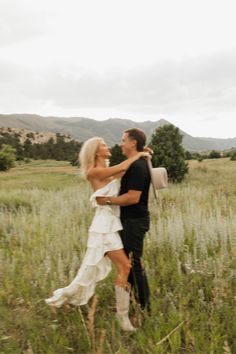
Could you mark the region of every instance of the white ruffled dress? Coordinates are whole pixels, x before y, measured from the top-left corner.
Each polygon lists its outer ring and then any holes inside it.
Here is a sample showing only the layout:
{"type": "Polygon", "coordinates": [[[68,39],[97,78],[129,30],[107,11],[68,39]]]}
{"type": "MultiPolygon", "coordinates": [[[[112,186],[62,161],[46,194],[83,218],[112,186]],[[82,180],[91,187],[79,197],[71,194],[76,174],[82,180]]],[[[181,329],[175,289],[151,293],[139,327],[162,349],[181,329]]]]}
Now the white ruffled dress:
{"type": "Polygon", "coordinates": [[[101,206],[97,204],[96,197],[101,196],[117,196],[119,189],[119,183],[117,180],[113,180],[105,186],[99,189],[90,196],[90,201],[95,209],[95,214],[90,227],[89,232],[86,252],[80,268],[76,276],[70,284],[66,287],[55,290],[52,297],[45,300],[48,305],[59,307],[66,303],[72,304],[78,306],[86,304],[95,292],[96,283],[106,277],[111,270],[111,260],[105,255],[107,251],[122,249],[123,245],[118,231],[123,229],[120,220],[120,207],[113,205],[109,205],[101,206]]]}

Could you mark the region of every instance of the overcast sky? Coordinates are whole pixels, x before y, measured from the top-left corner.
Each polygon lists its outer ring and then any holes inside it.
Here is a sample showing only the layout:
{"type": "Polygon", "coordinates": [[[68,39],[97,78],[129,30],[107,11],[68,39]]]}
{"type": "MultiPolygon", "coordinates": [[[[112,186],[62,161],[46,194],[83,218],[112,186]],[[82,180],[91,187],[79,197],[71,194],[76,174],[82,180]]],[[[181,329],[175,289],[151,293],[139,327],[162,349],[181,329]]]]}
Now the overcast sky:
{"type": "Polygon", "coordinates": [[[193,136],[204,136],[228,138],[236,136],[236,40],[235,1],[227,0],[73,0],[0,0],[0,113],[34,113],[43,115],[88,117],[101,120],[109,118],[124,118],[138,121],[166,119],[193,136]]]}

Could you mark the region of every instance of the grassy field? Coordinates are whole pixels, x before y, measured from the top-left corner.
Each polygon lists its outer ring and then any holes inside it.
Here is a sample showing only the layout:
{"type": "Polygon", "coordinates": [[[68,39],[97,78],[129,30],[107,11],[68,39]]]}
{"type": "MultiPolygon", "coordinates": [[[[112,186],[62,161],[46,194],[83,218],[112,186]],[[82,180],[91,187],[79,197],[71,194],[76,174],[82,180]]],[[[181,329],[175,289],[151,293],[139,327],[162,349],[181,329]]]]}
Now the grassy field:
{"type": "Polygon", "coordinates": [[[149,277],[152,296],[152,316],[148,317],[142,314],[134,304],[131,309],[132,321],[140,329],[132,335],[120,331],[114,316],[115,297],[113,288],[114,272],[104,281],[98,284],[96,294],[89,304],[80,308],[66,306],[54,312],[43,302],[54,289],[66,285],[75,275],[85,251],[88,228],[94,212],[89,204],[90,187],[80,179],[77,169],[64,162],[40,161],[20,165],[6,173],[0,173],[0,353],[24,354],[109,353],[123,354],[138,353],[194,353],[211,354],[236,353],[236,163],[227,159],[191,161],[189,174],[182,185],[174,185],[160,192],[158,205],[151,196],[150,205],[152,224],[145,241],[145,265],[149,277]]]}

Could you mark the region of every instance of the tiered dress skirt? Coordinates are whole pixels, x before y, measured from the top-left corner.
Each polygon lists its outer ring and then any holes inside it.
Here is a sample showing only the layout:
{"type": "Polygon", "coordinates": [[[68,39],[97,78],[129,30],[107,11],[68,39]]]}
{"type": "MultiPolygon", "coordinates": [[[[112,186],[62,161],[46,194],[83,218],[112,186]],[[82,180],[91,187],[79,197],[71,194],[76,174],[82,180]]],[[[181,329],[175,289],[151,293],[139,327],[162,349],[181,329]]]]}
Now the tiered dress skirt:
{"type": "Polygon", "coordinates": [[[96,283],[107,277],[111,270],[111,261],[106,254],[108,251],[112,251],[122,249],[123,245],[119,233],[122,227],[119,216],[120,211],[118,206],[111,206],[107,205],[103,206],[99,206],[96,202],[96,196],[117,196],[119,189],[119,184],[117,180],[113,180],[105,186],[99,189],[91,195],[90,200],[95,210],[95,214],[89,229],[87,245],[87,249],[80,268],[76,276],[68,286],[58,289],[53,292],[53,296],[45,300],[48,305],[56,307],[59,307],[66,303],[72,304],[78,306],[86,304],[93,295],[95,291],[96,283]]]}

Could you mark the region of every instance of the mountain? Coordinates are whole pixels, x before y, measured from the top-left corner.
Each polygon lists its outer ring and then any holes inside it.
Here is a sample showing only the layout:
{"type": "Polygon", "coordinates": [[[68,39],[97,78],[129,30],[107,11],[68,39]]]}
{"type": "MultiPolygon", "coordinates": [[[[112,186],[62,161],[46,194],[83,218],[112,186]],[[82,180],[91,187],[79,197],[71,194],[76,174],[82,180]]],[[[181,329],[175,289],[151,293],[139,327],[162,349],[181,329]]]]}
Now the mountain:
{"type": "MultiPolygon", "coordinates": [[[[0,138],[5,137],[6,133],[11,136],[14,136],[18,138],[20,143],[24,144],[26,140],[30,141],[33,144],[41,144],[45,143],[49,141],[49,139],[53,139],[55,143],[57,139],[57,133],[53,132],[45,131],[34,132],[36,131],[22,128],[0,127],[0,128],[0,138]]],[[[61,136],[65,142],[69,142],[73,140],[71,136],[69,134],[63,135],[61,133],[61,136]]]]}
{"type": "MultiPolygon", "coordinates": [[[[129,128],[136,127],[142,129],[147,135],[149,141],[155,129],[166,124],[170,124],[169,122],[163,119],[156,121],[135,122],[131,120],[118,118],[112,118],[102,121],[98,121],[93,119],[81,117],[61,118],[51,116],[47,117],[43,117],[38,115],[28,114],[19,114],[1,115],[0,113],[0,127],[8,127],[24,129],[36,132],[42,131],[55,132],[71,135],[74,138],[80,141],[84,141],[89,138],[95,136],[102,136],[110,146],[120,142],[121,135],[124,130],[129,128]]],[[[183,135],[183,144],[184,148],[190,151],[201,151],[218,150],[220,151],[236,147],[236,137],[231,139],[222,139],[212,138],[194,137],[180,130],[183,135]]]]}

